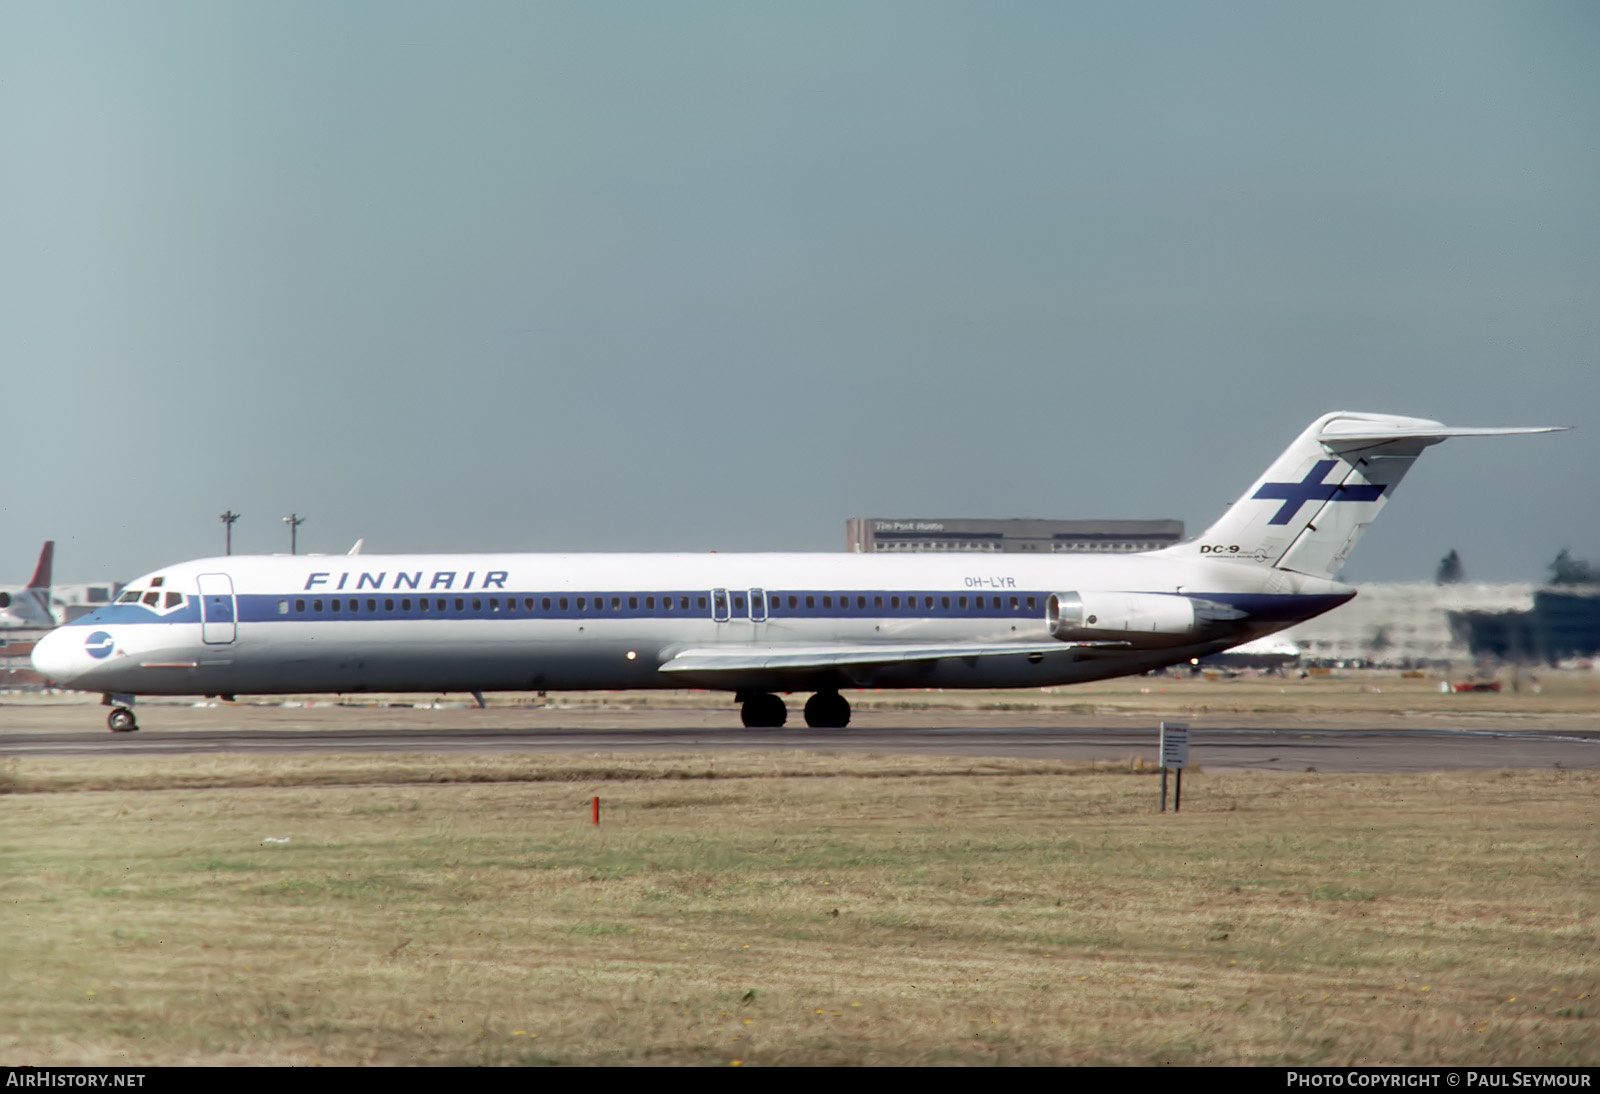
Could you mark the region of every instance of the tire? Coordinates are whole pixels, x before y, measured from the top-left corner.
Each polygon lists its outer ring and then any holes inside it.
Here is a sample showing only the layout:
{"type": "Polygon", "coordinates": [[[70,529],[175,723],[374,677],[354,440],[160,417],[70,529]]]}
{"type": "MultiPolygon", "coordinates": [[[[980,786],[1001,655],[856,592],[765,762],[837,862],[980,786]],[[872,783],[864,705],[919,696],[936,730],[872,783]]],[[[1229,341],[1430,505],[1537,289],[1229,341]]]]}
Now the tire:
{"type": "Polygon", "coordinates": [[[807,725],[812,728],[845,728],[850,724],[851,710],[849,702],[837,693],[829,692],[819,692],[806,702],[804,712],[807,725]]]}
{"type": "Polygon", "coordinates": [[[741,721],[746,728],[781,728],[787,720],[787,708],[782,699],[775,695],[763,694],[753,696],[745,700],[741,707],[741,721]]]}

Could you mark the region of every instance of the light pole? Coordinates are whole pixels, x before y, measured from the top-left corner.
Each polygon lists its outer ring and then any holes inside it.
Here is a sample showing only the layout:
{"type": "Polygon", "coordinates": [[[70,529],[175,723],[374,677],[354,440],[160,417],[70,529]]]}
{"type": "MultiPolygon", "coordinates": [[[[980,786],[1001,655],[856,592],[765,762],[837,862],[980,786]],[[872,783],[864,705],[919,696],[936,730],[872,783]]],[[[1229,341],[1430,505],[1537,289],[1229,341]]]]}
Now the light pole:
{"type": "Polygon", "coordinates": [[[290,526],[291,534],[291,555],[296,554],[297,540],[297,527],[307,519],[294,514],[282,518],[284,522],[290,526]]]}
{"type": "Polygon", "coordinates": [[[225,527],[225,541],[226,545],[225,554],[231,555],[231,532],[233,523],[239,519],[241,515],[233,512],[230,509],[219,516],[225,527]]]}

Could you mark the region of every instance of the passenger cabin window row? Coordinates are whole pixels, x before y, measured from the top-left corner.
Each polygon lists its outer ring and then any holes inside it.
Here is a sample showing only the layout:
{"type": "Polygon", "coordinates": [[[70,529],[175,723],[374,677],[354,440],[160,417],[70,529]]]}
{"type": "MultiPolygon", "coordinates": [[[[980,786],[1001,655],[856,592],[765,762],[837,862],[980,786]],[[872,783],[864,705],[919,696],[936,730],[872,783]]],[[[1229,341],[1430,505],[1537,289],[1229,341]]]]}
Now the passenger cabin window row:
{"type": "MultiPolygon", "coordinates": [[[[713,603],[706,594],[588,594],[576,596],[438,597],[320,597],[277,600],[277,614],[362,616],[371,615],[459,616],[472,615],[596,616],[619,613],[670,616],[690,612],[706,613],[713,603]]],[[[737,591],[730,596],[734,619],[765,616],[863,613],[926,617],[952,613],[993,615],[1032,614],[1039,610],[1040,597],[1035,594],[994,595],[818,593],[755,592],[753,596],[737,591]]],[[[718,617],[727,615],[725,593],[720,589],[716,595],[718,617]]],[[[168,608],[180,603],[182,594],[168,592],[168,608]]],[[[132,602],[126,593],[118,602],[132,602]]]]}

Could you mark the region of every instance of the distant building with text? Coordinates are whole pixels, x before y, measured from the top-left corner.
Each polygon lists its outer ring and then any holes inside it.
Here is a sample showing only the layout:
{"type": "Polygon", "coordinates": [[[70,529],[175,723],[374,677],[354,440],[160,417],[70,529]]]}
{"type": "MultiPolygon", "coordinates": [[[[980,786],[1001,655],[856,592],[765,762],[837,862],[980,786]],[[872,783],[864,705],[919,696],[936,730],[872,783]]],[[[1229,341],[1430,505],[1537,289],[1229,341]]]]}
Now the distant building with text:
{"type": "Polygon", "coordinates": [[[1121,553],[1153,550],[1181,542],[1185,530],[1182,520],[1101,520],[852,518],[847,521],[847,550],[854,553],[904,552],[1079,553],[1121,553]]]}

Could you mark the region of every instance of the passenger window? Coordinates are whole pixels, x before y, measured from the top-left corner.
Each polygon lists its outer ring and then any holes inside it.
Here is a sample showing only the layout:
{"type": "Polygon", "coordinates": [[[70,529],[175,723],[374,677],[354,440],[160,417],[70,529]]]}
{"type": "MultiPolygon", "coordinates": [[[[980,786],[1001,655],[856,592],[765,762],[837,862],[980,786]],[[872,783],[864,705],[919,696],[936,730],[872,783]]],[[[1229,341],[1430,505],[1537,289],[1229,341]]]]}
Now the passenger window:
{"type": "Polygon", "coordinates": [[[960,610],[965,611],[968,609],[968,598],[964,596],[958,597],[958,605],[960,610]]]}
{"type": "Polygon", "coordinates": [[[948,595],[941,597],[941,605],[944,610],[948,611],[951,606],[951,599],[948,595]]]}
{"type": "Polygon", "coordinates": [[[807,609],[815,609],[815,600],[814,595],[807,595],[805,598],[805,604],[807,609]]]}
{"type": "Polygon", "coordinates": [[[900,598],[897,596],[891,596],[891,609],[899,609],[900,605],[900,598]]]}
{"type": "Polygon", "coordinates": [[[652,596],[647,597],[645,602],[647,611],[655,611],[655,598],[652,596]]]}
{"type": "Polygon", "coordinates": [[[288,602],[285,598],[278,601],[278,613],[281,615],[288,614],[289,608],[288,602]]]}
{"type": "Polygon", "coordinates": [[[1026,600],[1027,609],[1031,612],[1036,610],[1036,598],[1030,595],[1026,600]]]}
{"type": "Polygon", "coordinates": [[[567,597],[559,598],[559,609],[564,612],[568,611],[569,607],[569,601],[567,597]]]}
{"type": "Polygon", "coordinates": [[[611,597],[611,609],[614,611],[620,610],[621,602],[620,597],[611,597]]]}
{"type": "Polygon", "coordinates": [[[424,598],[419,598],[418,605],[420,612],[425,613],[429,612],[429,601],[424,598]]]}
{"type": "Polygon", "coordinates": [[[306,601],[302,598],[295,599],[295,611],[297,614],[304,613],[306,609],[306,601]]]}
{"type": "Polygon", "coordinates": [[[339,612],[341,609],[341,601],[339,598],[335,598],[330,601],[330,610],[333,612],[339,612]]]}
{"type": "Polygon", "coordinates": [[[411,600],[408,598],[401,599],[401,610],[405,612],[410,612],[412,608],[411,600]]]}
{"type": "Polygon", "coordinates": [[[313,600],[313,610],[318,613],[323,612],[323,602],[320,598],[313,600]]]}
{"type": "Polygon", "coordinates": [[[1017,611],[1019,607],[1019,601],[1017,597],[1013,596],[1009,598],[1010,602],[1010,609],[1013,611],[1017,611]]]}
{"type": "Polygon", "coordinates": [[[787,599],[788,601],[788,606],[791,611],[797,610],[798,606],[798,598],[794,595],[789,595],[787,599]]]}
{"type": "MultiPolygon", "coordinates": [[[[866,599],[864,595],[858,595],[856,598],[857,608],[861,610],[865,610],[866,604],[866,599]]],[[[881,606],[881,598],[879,598],[880,604],[881,606]]]]}
{"type": "Polygon", "coordinates": [[[832,599],[831,594],[822,596],[823,609],[832,609],[832,599]]]}
{"type": "MultiPolygon", "coordinates": [[[[499,598],[490,598],[489,602],[490,612],[498,612],[500,609],[499,598]]],[[[474,601],[475,609],[477,606],[477,601],[474,601]]]]}
{"type": "Polygon", "coordinates": [[[455,598],[455,611],[459,613],[464,613],[465,609],[465,602],[463,598],[455,598]]]}
{"type": "Polygon", "coordinates": [[[635,595],[628,598],[628,606],[630,611],[637,610],[638,606],[638,599],[635,595]]]}
{"type": "Polygon", "coordinates": [[[698,603],[698,608],[703,611],[707,608],[707,599],[704,595],[697,597],[698,603]]]}
{"type": "Polygon", "coordinates": [[[353,613],[359,612],[360,608],[360,603],[359,599],[352,598],[349,604],[349,610],[353,613]]]}
{"type": "Polygon", "coordinates": [[[664,609],[669,612],[673,610],[674,606],[674,600],[672,596],[664,596],[662,599],[662,604],[664,609]]]}
{"type": "Polygon", "coordinates": [[[368,598],[366,602],[366,610],[369,612],[375,612],[377,609],[377,604],[376,600],[372,598],[368,598]]]}
{"type": "Polygon", "coordinates": [[[745,598],[741,595],[734,595],[733,600],[734,610],[739,613],[743,614],[746,610],[745,605],[745,598]]]}
{"type": "Polygon", "coordinates": [[[576,609],[579,613],[585,611],[587,606],[587,597],[578,597],[576,600],[576,609]]]}
{"type": "MultiPolygon", "coordinates": [[[[552,602],[550,597],[545,597],[541,599],[541,609],[547,612],[551,609],[552,602]]],[[[562,606],[563,610],[565,607],[565,603],[563,600],[562,606]]]]}
{"type": "Polygon", "coordinates": [[[924,598],[925,602],[925,610],[930,611],[934,608],[934,597],[930,595],[924,598]]]}

